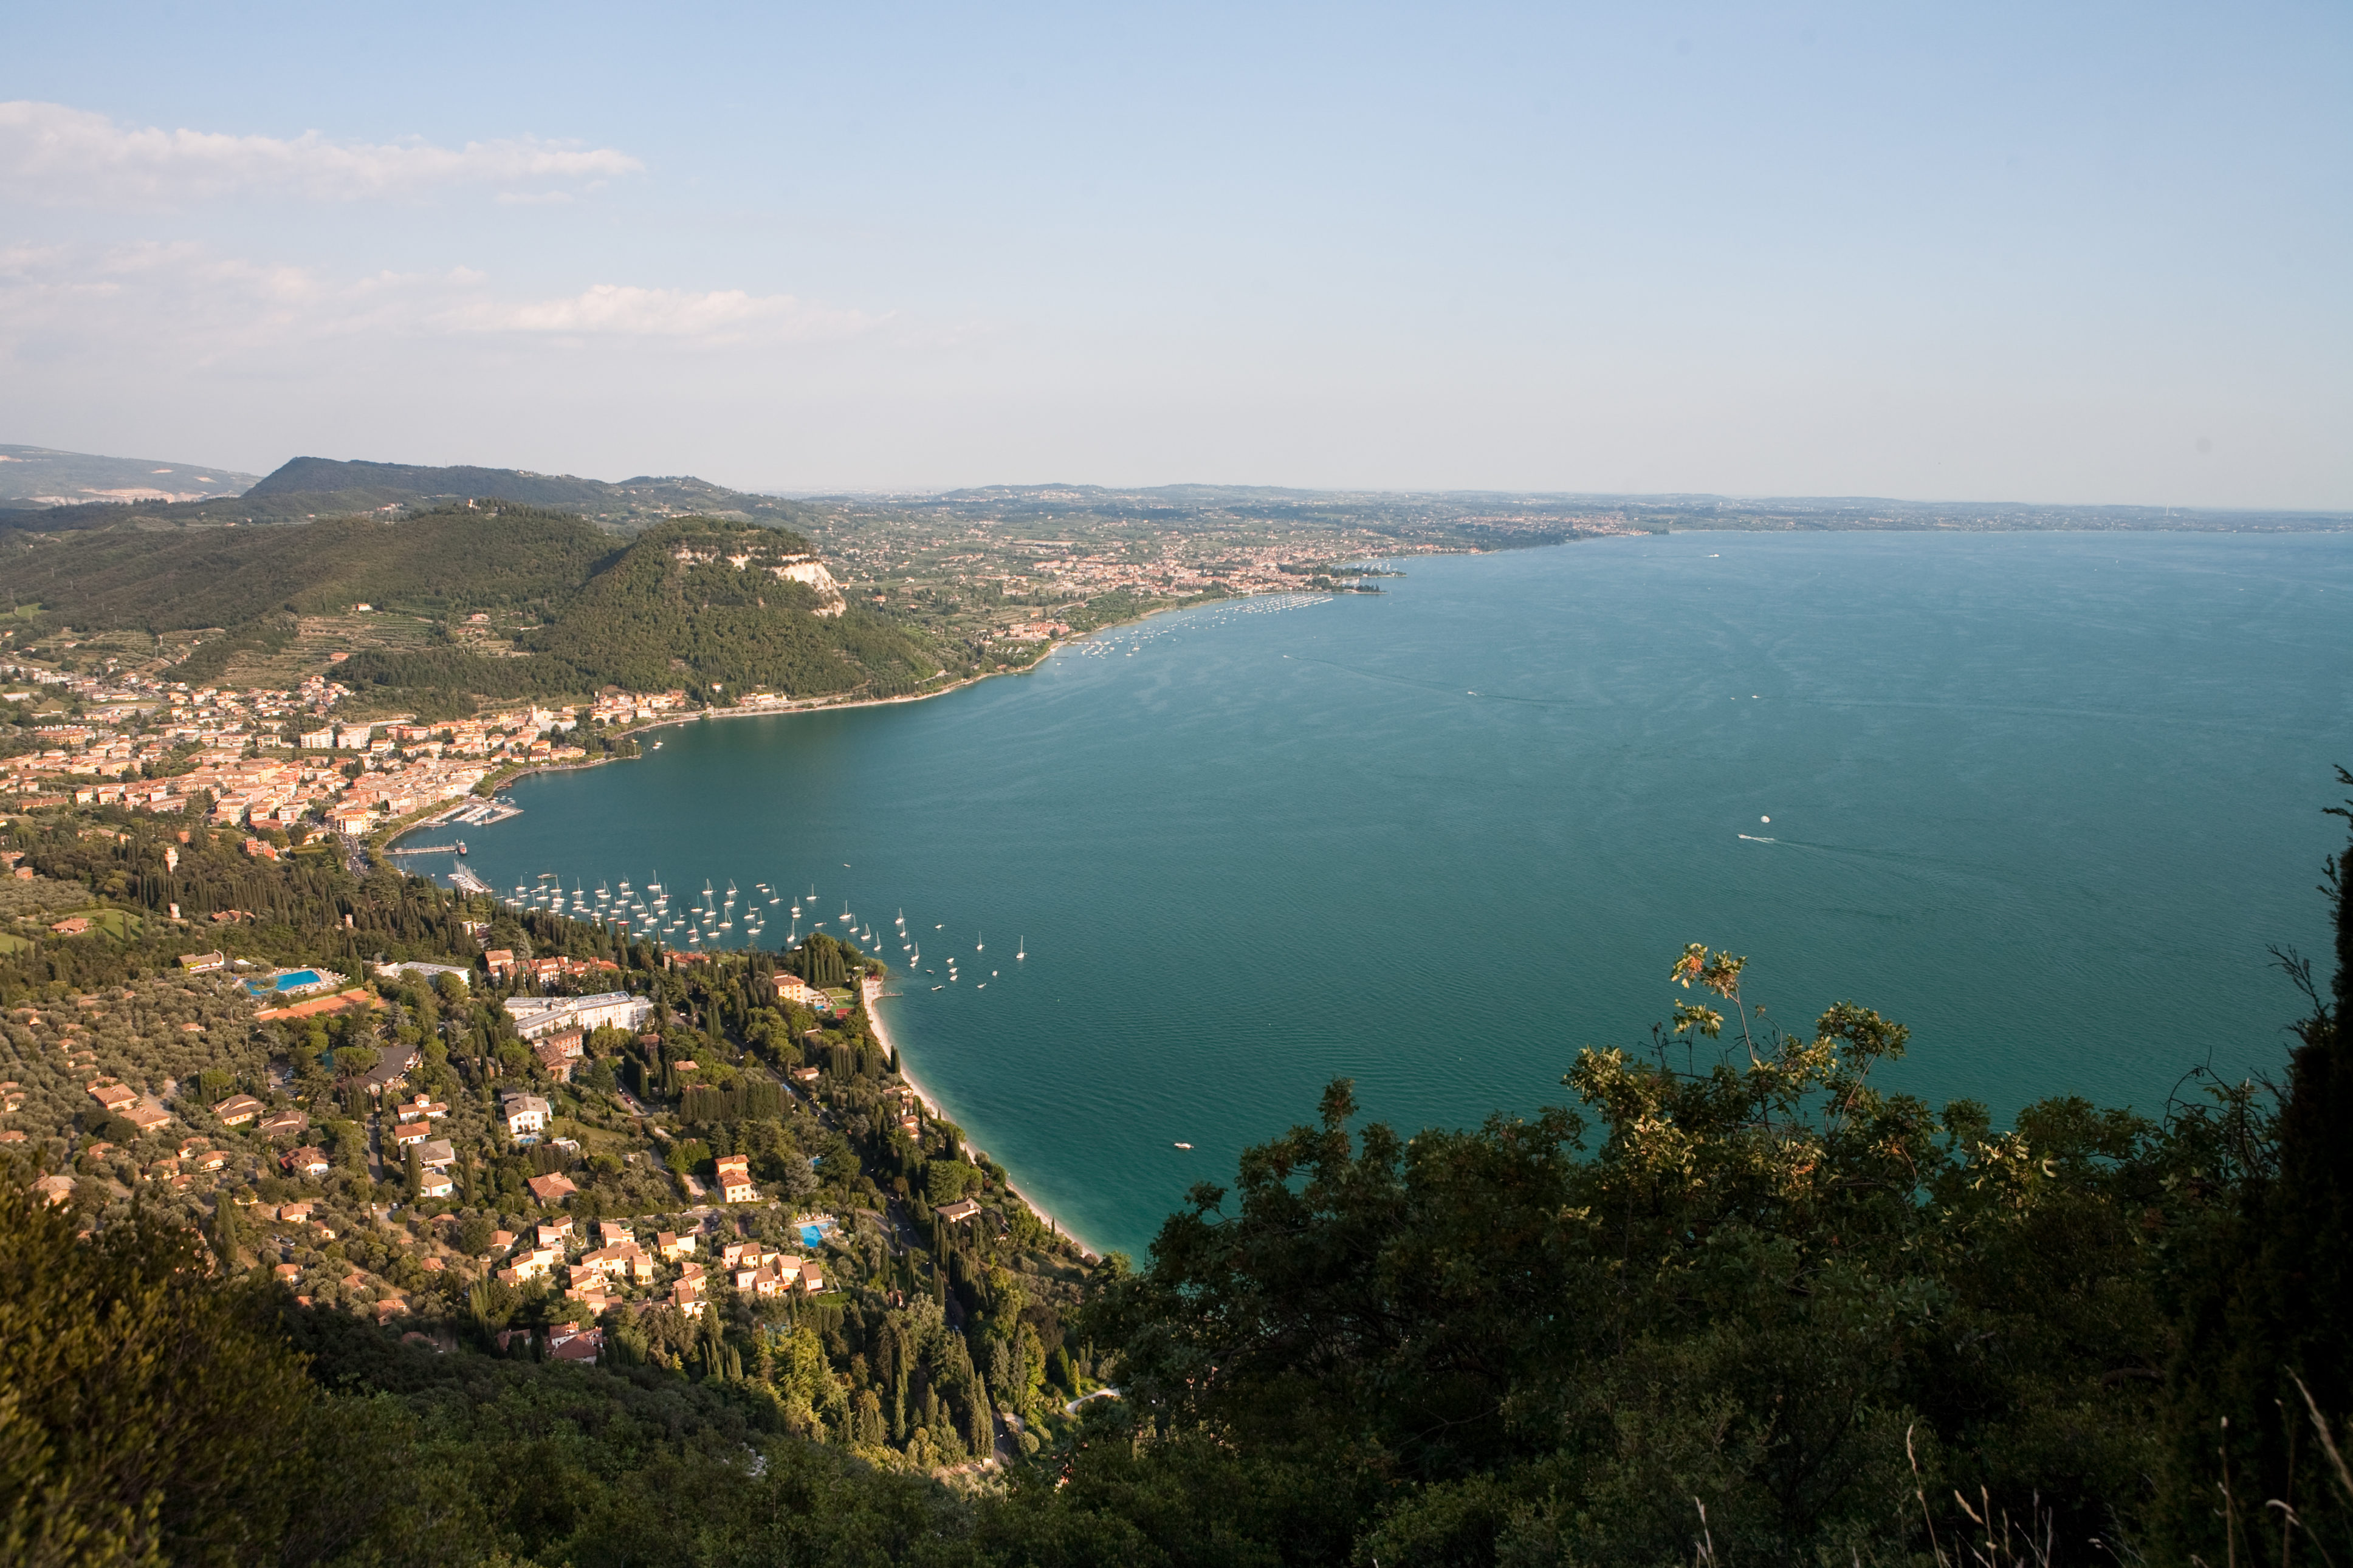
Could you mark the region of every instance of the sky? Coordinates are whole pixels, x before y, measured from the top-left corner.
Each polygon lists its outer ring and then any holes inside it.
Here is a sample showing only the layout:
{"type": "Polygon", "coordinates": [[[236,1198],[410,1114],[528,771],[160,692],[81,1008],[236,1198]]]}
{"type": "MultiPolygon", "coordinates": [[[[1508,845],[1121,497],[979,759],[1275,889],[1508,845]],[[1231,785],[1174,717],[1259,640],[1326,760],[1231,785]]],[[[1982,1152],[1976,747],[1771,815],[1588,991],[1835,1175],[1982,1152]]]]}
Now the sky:
{"type": "Polygon", "coordinates": [[[0,53],[0,441],[267,471],[294,455],[506,466],[606,478],[687,472],[744,489],[896,490],[1045,481],[1823,496],[2353,509],[2353,6],[2330,4],[1423,5],[69,5],[14,10],[0,53]]]}

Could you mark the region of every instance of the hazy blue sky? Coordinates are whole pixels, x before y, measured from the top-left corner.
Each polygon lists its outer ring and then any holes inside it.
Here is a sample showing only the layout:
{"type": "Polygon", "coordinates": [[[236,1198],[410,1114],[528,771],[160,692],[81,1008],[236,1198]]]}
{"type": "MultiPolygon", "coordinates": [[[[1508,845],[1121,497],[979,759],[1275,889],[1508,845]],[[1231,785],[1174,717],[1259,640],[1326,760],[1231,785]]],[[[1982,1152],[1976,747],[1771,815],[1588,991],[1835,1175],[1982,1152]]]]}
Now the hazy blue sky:
{"type": "Polygon", "coordinates": [[[1180,5],[14,6],[0,62],[0,439],[267,469],[296,453],[627,475],[689,471],[746,487],[900,489],[1038,480],[1668,490],[2353,508],[2353,5],[2111,5],[1220,6],[1180,5]]]}

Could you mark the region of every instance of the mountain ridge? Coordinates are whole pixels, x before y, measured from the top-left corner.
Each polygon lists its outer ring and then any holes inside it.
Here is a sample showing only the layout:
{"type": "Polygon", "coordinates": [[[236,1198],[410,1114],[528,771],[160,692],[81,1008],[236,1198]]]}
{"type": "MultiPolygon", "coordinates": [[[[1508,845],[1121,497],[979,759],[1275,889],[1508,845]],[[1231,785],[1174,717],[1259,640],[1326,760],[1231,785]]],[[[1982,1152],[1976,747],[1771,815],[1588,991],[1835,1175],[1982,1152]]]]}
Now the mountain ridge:
{"type": "MultiPolygon", "coordinates": [[[[630,533],[676,516],[712,516],[770,526],[806,524],[813,510],[797,501],[738,491],[691,476],[639,476],[618,482],[471,465],[430,466],[300,456],[259,479],[232,492],[185,500],[164,494],[107,494],[61,503],[7,507],[7,495],[0,491],[0,533],[57,533],[121,527],[156,528],[307,522],[339,517],[411,514],[457,500],[491,500],[571,511],[610,532],[630,533]]],[[[130,459],[90,459],[100,463],[128,463],[130,459]]]]}

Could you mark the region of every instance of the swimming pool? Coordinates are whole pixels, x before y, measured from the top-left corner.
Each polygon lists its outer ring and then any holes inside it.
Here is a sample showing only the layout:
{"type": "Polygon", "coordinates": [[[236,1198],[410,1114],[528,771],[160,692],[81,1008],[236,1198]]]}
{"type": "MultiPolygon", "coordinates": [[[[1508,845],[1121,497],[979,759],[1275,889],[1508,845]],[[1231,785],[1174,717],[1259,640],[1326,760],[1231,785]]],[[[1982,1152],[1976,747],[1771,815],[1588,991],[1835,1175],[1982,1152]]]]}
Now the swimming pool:
{"type": "Polygon", "coordinates": [[[321,984],[321,976],[315,970],[305,969],[248,982],[248,990],[254,994],[283,994],[321,984]]]}

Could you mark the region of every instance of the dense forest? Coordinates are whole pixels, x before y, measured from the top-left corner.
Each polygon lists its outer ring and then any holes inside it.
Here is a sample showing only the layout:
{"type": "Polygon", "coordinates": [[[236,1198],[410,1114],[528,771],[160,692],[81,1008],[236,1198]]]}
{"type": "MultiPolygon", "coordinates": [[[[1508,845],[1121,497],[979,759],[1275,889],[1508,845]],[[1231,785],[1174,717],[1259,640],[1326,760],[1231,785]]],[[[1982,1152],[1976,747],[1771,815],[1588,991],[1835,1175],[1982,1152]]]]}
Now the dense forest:
{"type": "Polygon", "coordinates": [[[84,629],[134,626],[153,632],[241,625],[274,615],[322,613],[366,601],[437,616],[562,604],[605,561],[618,553],[623,542],[575,515],[509,504],[476,507],[459,502],[401,521],[353,516],[283,526],[159,531],[120,530],[14,539],[0,546],[16,603],[38,602],[54,620],[84,629]]]}
{"type": "MultiPolygon", "coordinates": [[[[1903,1025],[1846,1002],[1794,1034],[1770,1025],[1745,960],[1695,944],[1665,964],[1674,1011],[1643,1046],[1564,1053],[1564,1106],[1459,1131],[1362,1125],[1345,1081],[1300,1125],[1242,1155],[1231,1184],[1198,1186],[1135,1269],[1111,1259],[1058,1332],[1117,1388],[985,1473],[878,1462],[851,1437],[891,1436],[909,1407],[849,1402],[799,1333],[843,1333],[818,1322],[588,1370],[433,1352],[347,1314],[299,1309],[274,1285],[216,1278],[199,1236],[164,1223],[116,1225],[79,1244],[65,1212],[0,1204],[0,1426],[10,1559],[31,1562],[1145,1564],[2188,1563],[2353,1562],[2353,1474],[2341,1456],[2353,1407],[2353,851],[2327,868],[2337,946],[2325,977],[2288,955],[2305,1002],[2277,1084],[2190,1079],[2160,1117],[2051,1099],[2000,1127],[1970,1101],[1932,1107],[1878,1082],[1909,1043],[1903,1025]]],[[[860,1368],[909,1389],[1054,1385],[955,1349],[881,1312],[859,1329],[860,1368]]],[[[122,841],[50,833],[34,851],[44,873],[153,907],[122,841]]],[[[933,1225],[937,1289],[986,1318],[1002,1279],[933,1225]]],[[[682,1005],[688,1024],[729,1037],[753,1029],[755,989],[742,978],[682,1005]]],[[[393,878],[363,905],[385,942],[437,918],[393,878]]],[[[903,1152],[869,1170],[933,1204],[957,1186],[903,1152]]],[[[288,884],[285,931],[354,898],[327,872],[314,894],[288,884]]],[[[58,994],[47,945],[12,960],[11,996],[58,994]]],[[[698,1100],[698,1126],[765,1109],[757,1096],[698,1100]]],[[[788,962],[828,979],[856,956],[812,946],[788,962]]],[[[829,1074],[880,1070],[850,1039],[829,1074]]]]}
{"type": "Polygon", "coordinates": [[[838,616],[818,616],[817,594],[803,583],[781,580],[764,567],[789,554],[807,554],[810,546],[797,535],[706,520],[686,520],[647,531],[631,547],[592,576],[551,626],[523,637],[522,645],[579,670],[596,684],[612,683],[634,689],[660,689],[679,668],[731,689],[765,689],[800,696],[865,689],[877,696],[902,693],[941,672],[941,662],[925,639],[863,605],[850,605],[838,616]]]}

